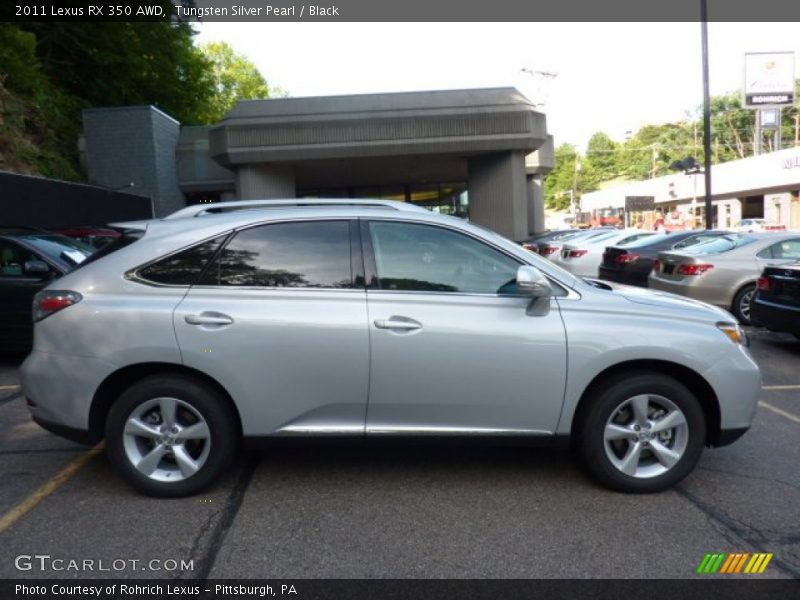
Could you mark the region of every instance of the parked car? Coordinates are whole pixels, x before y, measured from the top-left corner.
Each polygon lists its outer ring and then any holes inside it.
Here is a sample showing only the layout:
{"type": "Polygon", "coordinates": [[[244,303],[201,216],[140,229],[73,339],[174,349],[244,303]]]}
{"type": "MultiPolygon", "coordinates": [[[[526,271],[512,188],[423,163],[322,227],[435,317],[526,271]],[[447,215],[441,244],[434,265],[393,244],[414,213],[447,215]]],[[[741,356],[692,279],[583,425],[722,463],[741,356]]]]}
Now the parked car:
{"type": "Polygon", "coordinates": [[[120,236],[119,232],[110,228],[84,226],[83,227],[60,228],[52,230],[55,232],[77,240],[94,248],[99,249],[113,241],[120,236]]]}
{"type": "Polygon", "coordinates": [[[636,229],[610,231],[608,236],[599,236],[585,240],[565,240],[561,250],[552,260],[559,266],[578,276],[585,277],[597,277],[599,265],[602,261],[602,254],[606,246],[610,245],[623,246],[644,238],[652,236],[655,232],[636,229]]]}
{"type": "Polygon", "coordinates": [[[766,266],[757,281],[757,288],[751,304],[751,321],[772,331],[790,333],[794,335],[800,339],[800,261],[779,266],[766,266]]]}
{"type": "Polygon", "coordinates": [[[34,294],[53,280],[69,271],[91,254],[93,249],[66,237],[29,227],[0,227],[0,349],[10,352],[27,352],[31,346],[33,329],[31,315],[32,302],[34,294]]]}
{"type": "Polygon", "coordinates": [[[521,246],[530,251],[538,253],[539,249],[539,244],[553,240],[560,239],[567,237],[577,232],[581,231],[581,229],[564,229],[566,230],[548,231],[533,236],[527,240],[520,243],[521,246]]]}
{"type": "Polygon", "coordinates": [[[661,252],[658,257],[659,261],[650,276],[649,283],[652,288],[671,292],[713,304],[731,311],[741,324],[751,324],[750,309],[758,278],[766,266],[779,265],[800,259],[800,232],[761,232],[757,233],[726,235],[713,242],[676,252],[661,252]]]}
{"type": "Polygon", "coordinates": [[[611,234],[617,230],[612,227],[603,227],[600,228],[577,230],[565,236],[538,244],[538,251],[540,255],[551,259],[558,255],[565,242],[574,242],[580,240],[587,240],[611,234]]]}
{"type": "Polygon", "coordinates": [[[759,369],[746,348],[747,338],[729,314],[714,307],[648,291],[587,283],[489,230],[405,203],[345,200],[298,205],[298,200],[233,202],[188,207],[164,219],[128,224],[117,249],[70,272],[35,296],[35,347],[22,366],[22,388],[35,421],[70,438],[93,442],[105,438],[108,455],[116,470],[139,491],[159,496],[180,496],[200,491],[227,469],[242,437],[352,436],[368,440],[389,436],[512,436],[555,441],[572,436],[590,473],[607,487],[630,492],[653,492],[674,485],[692,470],[705,446],[728,445],[751,425],[761,384],[759,369]]]}
{"type": "Polygon", "coordinates": [[[610,281],[643,287],[648,287],[648,277],[652,269],[653,263],[658,253],[665,250],[678,250],[697,244],[701,244],[714,237],[722,235],[727,232],[714,230],[708,231],[685,230],[665,233],[639,240],[621,247],[613,246],[607,247],[602,256],[602,261],[598,270],[598,276],[602,279],[610,281]]]}

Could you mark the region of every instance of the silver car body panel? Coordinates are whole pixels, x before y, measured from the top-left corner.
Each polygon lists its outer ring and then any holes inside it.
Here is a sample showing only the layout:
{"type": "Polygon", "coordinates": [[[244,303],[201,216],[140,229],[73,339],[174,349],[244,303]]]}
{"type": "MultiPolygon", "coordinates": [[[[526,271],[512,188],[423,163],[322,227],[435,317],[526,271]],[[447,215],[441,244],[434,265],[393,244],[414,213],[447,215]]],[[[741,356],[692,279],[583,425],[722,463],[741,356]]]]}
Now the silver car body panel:
{"type": "Polygon", "coordinates": [[[723,426],[747,427],[755,406],[761,376],[746,349],[733,343],[714,325],[734,321],[727,313],[703,304],[640,290],[598,289],[496,234],[454,218],[427,213],[349,206],[252,210],[126,225],[146,231],[142,239],[61,278],[49,288],[79,291],[84,300],[35,324],[34,350],[22,366],[22,389],[37,405],[30,410],[36,418],[86,431],[92,402],[102,381],[120,369],[149,362],[193,368],[216,380],[233,398],[246,435],[395,434],[457,433],[546,435],[569,432],[574,410],[589,382],[605,369],[630,360],[661,360],[688,366],[707,379],[720,400],[723,426]],[[565,295],[551,299],[548,310],[527,314],[528,299],[476,294],[422,293],[353,290],[251,289],[146,285],[125,274],[155,259],[239,228],[277,221],[329,218],[374,218],[426,223],[459,230],[541,270],[565,295]],[[400,316],[420,322],[422,328],[404,333],[375,327],[375,321],[400,316]],[[189,325],[185,317],[204,312],[222,314],[233,322],[222,325],[189,325]]]}

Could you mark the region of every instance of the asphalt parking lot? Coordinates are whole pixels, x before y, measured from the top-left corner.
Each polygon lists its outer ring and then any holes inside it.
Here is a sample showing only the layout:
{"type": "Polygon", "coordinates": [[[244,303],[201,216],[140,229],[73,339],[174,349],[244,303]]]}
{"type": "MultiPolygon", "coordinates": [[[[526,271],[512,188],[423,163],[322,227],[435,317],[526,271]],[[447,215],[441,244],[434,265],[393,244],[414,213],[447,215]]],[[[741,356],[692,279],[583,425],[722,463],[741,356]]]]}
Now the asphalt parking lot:
{"type": "Polygon", "coordinates": [[[93,452],[46,432],[31,422],[18,389],[17,359],[0,359],[0,577],[136,577],[182,579],[207,578],[690,578],[707,552],[769,552],[775,555],[762,577],[800,578],[800,343],[793,337],[758,330],[751,332],[753,353],[762,368],[764,385],[753,429],[734,445],[705,452],[696,471],[673,491],[647,496],[622,495],[599,488],[578,468],[567,451],[509,447],[403,447],[388,448],[289,446],[248,453],[226,479],[198,498],[156,500],[137,495],[112,473],[102,449],[93,452]],[[69,561],[93,561],[89,570],[72,569],[69,561]],[[51,558],[20,562],[20,556],[46,555],[51,558]]]}

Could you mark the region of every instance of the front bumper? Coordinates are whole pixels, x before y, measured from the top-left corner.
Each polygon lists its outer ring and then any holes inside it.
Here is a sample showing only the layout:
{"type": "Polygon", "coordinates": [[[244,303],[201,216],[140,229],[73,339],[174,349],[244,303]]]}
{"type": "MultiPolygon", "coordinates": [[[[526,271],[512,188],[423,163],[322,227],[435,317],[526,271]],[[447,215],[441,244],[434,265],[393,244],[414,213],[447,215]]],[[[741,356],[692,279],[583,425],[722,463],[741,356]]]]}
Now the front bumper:
{"type": "Polygon", "coordinates": [[[747,349],[740,346],[733,352],[728,353],[724,358],[702,374],[716,392],[720,413],[720,433],[718,437],[709,441],[716,446],[729,444],[742,435],[751,425],[755,416],[762,383],[760,370],[747,349]]]}

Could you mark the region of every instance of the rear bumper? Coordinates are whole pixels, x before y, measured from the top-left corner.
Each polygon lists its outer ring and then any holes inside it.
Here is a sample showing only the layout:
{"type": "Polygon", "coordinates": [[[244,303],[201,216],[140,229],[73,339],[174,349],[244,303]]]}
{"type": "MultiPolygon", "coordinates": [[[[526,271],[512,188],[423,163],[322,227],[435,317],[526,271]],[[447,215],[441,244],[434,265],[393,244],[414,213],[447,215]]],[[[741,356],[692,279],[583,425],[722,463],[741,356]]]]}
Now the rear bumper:
{"type": "Polygon", "coordinates": [[[712,288],[711,290],[701,285],[688,285],[682,282],[674,281],[670,281],[650,276],[648,280],[649,288],[656,290],[668,292],[721,307],[723,308],[730,309],[730,302],[723,300],[712,288]]]}
{"type": "Polygon", "coordinates": [[[46,430],[59,436],[74,442],[87,445],[92,445],[93,441],[90,436],[88,430],[77,429],[49,422],[35,416],[32,418],[36,423],[46,430]]]}
{"type": "MultiPolygon", "coordinates": [[[[21,367],[21,381],[23,394],[34,403],[28,407],[34,420],[47,429],[57,433],[73,431],[88,431],[90,410],[97,387],[106,377],[116,370],[114,365],[98,359],[43,352],[34,350],[26,359],[21,367]]],[[[73,439],[69,434],[63,436],[73,439]]]]}
{"type": "Polygon", "coordinates": [[[800,335],[800,309],[784,306],[767,301],[756,296],[751,305],[751,317],[754,322],[770,330],[778,332],[783,332],[800,335]]]}

